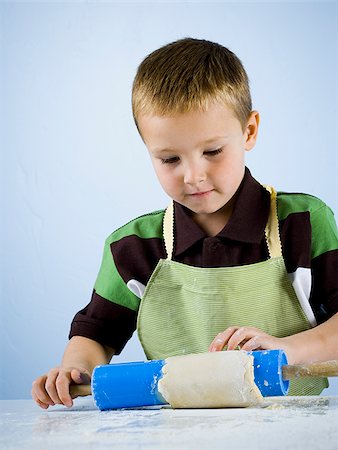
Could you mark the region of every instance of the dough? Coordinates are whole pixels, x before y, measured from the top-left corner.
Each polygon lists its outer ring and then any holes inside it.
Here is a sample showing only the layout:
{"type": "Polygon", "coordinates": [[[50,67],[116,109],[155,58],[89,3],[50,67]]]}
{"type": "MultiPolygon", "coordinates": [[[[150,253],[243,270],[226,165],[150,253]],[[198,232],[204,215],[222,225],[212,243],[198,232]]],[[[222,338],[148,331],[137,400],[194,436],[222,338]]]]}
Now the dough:
{"type": "Polygon", "coordinates": [[[262,402],[263,398],[258,388],[254,382],[253,357],[244,351],[229,351],[211,352],[169,357],[165,360],[165,364],[162,369],[163,376],[158,383],[158,390],[167,402],[174,408],[210,408],[233,407],[245,407],[262,402]]]}

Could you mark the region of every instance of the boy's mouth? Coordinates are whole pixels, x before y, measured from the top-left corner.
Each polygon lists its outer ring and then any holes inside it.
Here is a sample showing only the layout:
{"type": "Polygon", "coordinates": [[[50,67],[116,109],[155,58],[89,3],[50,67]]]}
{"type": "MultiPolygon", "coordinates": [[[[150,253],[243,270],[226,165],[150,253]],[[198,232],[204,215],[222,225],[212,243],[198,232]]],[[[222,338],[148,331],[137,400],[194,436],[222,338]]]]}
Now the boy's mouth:
{"type": "Polygon", "coordinates": [[[209,194],[214,190],[212,189],[210,190],[204,191],[200,191],[190,194],[189,195],[193,197],[201,197],[205,196],[209,194]]]}

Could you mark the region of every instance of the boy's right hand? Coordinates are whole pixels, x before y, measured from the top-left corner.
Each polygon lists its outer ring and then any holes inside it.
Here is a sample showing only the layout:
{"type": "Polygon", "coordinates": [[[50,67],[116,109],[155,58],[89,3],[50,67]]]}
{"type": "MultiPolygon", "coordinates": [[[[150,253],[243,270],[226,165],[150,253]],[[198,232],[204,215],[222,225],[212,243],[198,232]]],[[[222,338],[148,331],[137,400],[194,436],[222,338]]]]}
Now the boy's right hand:
{"type": "Polygon", "coordinates": [[[52,369],[46,374],[39,377],[33,382],[31,392],[33,399],[41,408],[45,409],[56,404],[62,404],[68,407],[73,405],[72,399],[70,393],[70,384],[90,384],[91,376],[87,369],[71,367],[67,368],[56,367],[52,369]]]}

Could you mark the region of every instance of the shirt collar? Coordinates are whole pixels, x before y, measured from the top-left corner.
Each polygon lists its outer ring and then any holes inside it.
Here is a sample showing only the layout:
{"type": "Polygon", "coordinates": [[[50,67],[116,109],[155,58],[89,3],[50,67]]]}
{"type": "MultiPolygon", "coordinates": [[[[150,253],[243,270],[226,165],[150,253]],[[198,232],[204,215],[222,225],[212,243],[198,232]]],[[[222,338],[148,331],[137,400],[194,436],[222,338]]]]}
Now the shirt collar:
{"type": "MultiPolygon", "coordinates": [[[[270,208],[270,195],[266,189],[253,178],[248,168],[245,168],[244,176],[240,185],[235,195],[237,196],[232,214],[228,222],[216,237],[248,243],[256,244],[260,243],[264,235],[264,231],[270,208]]],[[[193,245],[198,241],[207,237],[206,233],[193,221],[187,208],[175,202],[174,203],[175,225],[175,255],[182,253],[193,245]]]]}

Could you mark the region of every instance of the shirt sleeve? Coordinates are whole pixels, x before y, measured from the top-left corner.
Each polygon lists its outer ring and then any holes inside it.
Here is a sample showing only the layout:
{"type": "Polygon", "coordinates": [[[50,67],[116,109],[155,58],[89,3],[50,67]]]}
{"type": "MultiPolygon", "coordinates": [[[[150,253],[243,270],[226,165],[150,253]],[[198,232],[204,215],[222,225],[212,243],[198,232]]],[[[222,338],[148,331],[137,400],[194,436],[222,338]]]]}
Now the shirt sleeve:
{"type": "Polygon", "coordinates": [[[118,270],[115,263],[111,247],[111,246],[114,241],[112,234],[106,241],[105,243],[101,265],[95,284],[94,289],[96,293],[107,300],[135,311],[137,311],[139,306],[140,300],[135,294],[130,291],[118,270]]]}
{"type": "Polygon", "coordinates": [[[312,288],[312,300],[315,304],[320,305],[321,316],[320,321],[322,321],[338,312],[338,235],[336,222],[332,210],[323,203],[321,207],[312,212],[310,218],[311,222],[312,234],[311,250],[313,283],[312,288]]]}
{"type": "Polygon", "coordinates": [[[137,316],[140,300],[126,285],[131,279],[145,285],[160,257],[163,257],[164,250],[162,233],[163,211],[156,211],[137,218],[116,230],[106,239],[101,264],[94,287],[93,293],[90,303],[76,314],[72,322],[69,338],[77,335],[89,338],[113,348],[116,354],[119,354],[136,329],[137,316]]]}
{"type": "Polygon", "coordinates": [[[102,297],[94,290],[92,296],[90,303],[83,309],[76,314],[72,321],[69,335],[69,339],[74,336],[83,336],[94,340],[104,345],[111,346],[114,350],[115,354],[119,354],[131,337],[136,328],[137,313],[130,309],[112,302],[102,297]]]}
{"type": "Polygon", "coordinates": [[[91,300],[89,304],[75,315],[72,322],[69,337],[78,336],[86,337],[113,348],[116,354],[120,353],[127,342],[131,337],[136,328],[137,312],[140,300],[138,297],[129,290],[116,267],[111,249],[111,244],[114,240],[114,233],[106,239],[101,264],[94,288],[91,300]]]}

